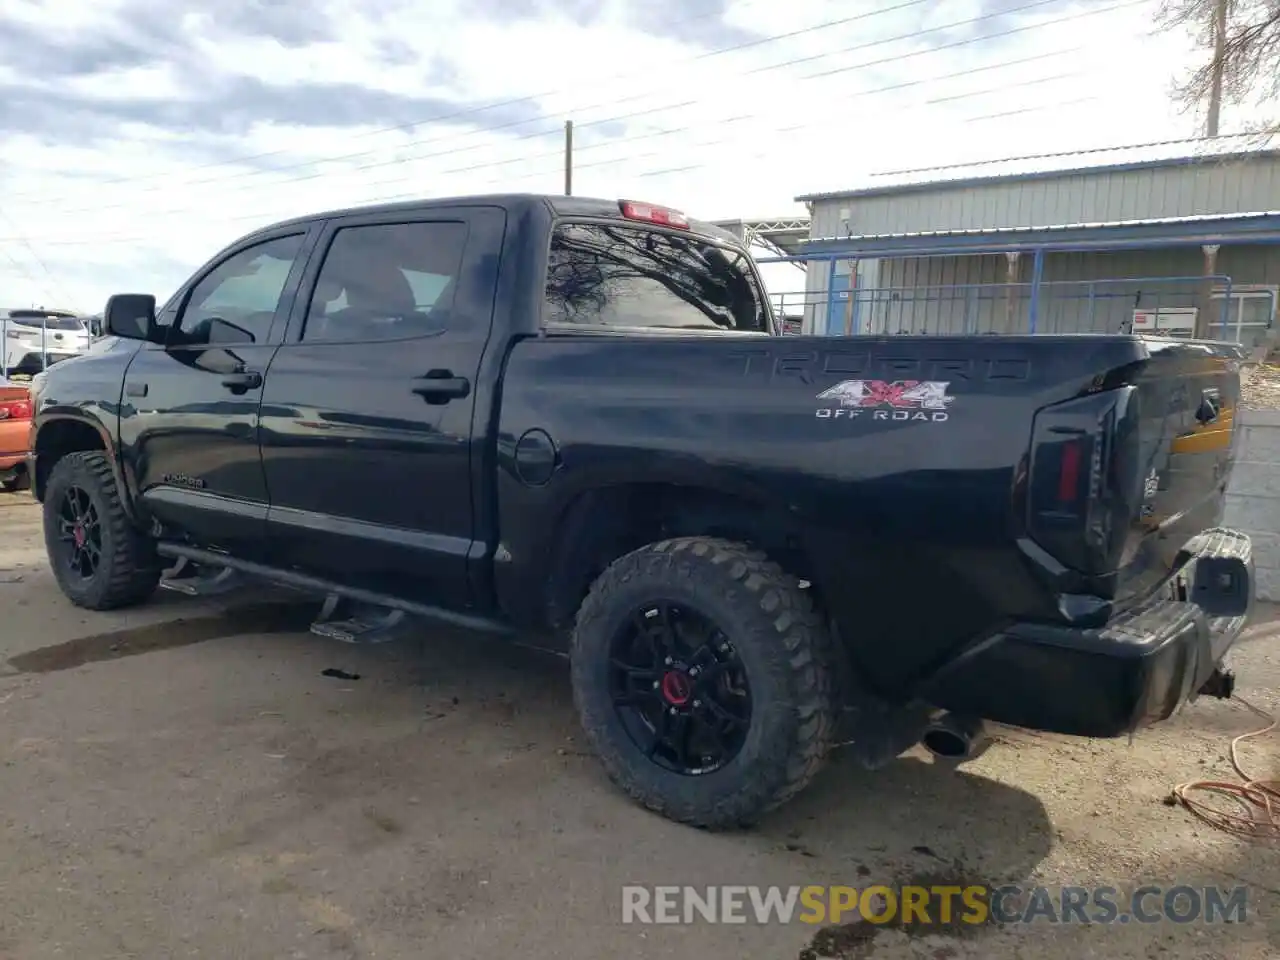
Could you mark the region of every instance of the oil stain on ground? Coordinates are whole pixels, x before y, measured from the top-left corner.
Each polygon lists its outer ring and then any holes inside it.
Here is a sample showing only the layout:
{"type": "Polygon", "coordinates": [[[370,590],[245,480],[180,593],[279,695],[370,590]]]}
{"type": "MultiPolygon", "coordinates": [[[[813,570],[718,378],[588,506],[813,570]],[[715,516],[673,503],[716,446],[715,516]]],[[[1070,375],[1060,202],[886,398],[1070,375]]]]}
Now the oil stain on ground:
{"type": "MultiPolygon", "coordinates": [[[[950,918],[943,920],[936,900],[931,900],[927,911],[928,923],[915,918],[911,924],[904,923],[900,903],[890,917],[879,922],[862,919],[845,924],[827,926],[818,931],[807,946],[799,952],[798,960],[863,960],[872,956],[876,938],[886,930],[899,931],[912,938],[925,937],[968,938],[992,928],[989,911],[984,923],[976,923],[963,919],[965,909],[957,895],[953,900],[950,918]]],[[[955,872],[944,871],[918,873],[896,886],[897,890],[910,887],[963,889],[978,886],[987,887],[987,883],[955,872]]],[[[942,960],[956,955],[950,947],[940,946],[933,955],[942,960]]],[[[977,898],[986,904],[985,893],[977,898]]]]}
{"type": "Polygon", "coordinates": [[[25,652],[8,659],[8,665],[17,673],[40,674],[72,669],[90,663],[112,660],[224,638],[248,634],[306,631],[316,612],[315,603],[295,603],[246,604],[208,615],[131,627],[75,639],[58,644],[25,652]]]}

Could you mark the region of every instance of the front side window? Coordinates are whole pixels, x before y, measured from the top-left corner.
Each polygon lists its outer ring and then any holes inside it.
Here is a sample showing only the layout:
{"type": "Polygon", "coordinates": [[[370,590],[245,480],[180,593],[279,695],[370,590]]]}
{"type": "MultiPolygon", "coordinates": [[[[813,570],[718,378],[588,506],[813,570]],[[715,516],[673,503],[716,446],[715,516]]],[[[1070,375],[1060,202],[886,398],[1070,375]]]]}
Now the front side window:
{"type": "Polygon", "coordinates": [[[324,260],[313,293],[302,338],[304,342],[363,342],[402,339],[426,335],[448,328],[467,235],[467,225],[459,222],[415,222],[347,227],[337,231],[324,260]]]}
{"type": "Polygon", "coordinates": [[[552,238],[546,290],[546,321],[552,323],[603,326],[705,329],[769,332],[769,312],[746,253],[696,236],[646,229],[630,225],[563,223],[556,228],[552,238]]]}
{"type": "Polygon", "coordinates": [[[298,234],[269,240],[237,252],[218,265],[194,286],[179,320],[171,345],[207,345],[211,343],[262,343],[266,341],[287,279],[302,246],[304,235],[298,234]]]}

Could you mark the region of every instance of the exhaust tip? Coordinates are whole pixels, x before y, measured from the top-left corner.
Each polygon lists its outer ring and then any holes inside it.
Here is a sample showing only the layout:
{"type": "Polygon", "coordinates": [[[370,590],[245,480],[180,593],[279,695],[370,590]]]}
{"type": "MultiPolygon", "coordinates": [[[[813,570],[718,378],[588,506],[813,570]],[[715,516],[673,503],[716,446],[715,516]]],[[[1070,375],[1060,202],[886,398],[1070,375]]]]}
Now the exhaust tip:
{"type": "Polygon", "coordinates": [[[965,737],[953,731],[944,729],[934,729],[925,733],[922,739],[922,745],[935,756],[947,759],[962,759],[968,755],[970,747],[969,743],[965,737]]]}
{"type": "Polygon", "coordinates": [[[928,725],[921,738],[921,744],[937,759],[956,762],[974,759],[983,752],[988,742],[985,727],[981,720],[946,713],[936,718],[928,725]]]}

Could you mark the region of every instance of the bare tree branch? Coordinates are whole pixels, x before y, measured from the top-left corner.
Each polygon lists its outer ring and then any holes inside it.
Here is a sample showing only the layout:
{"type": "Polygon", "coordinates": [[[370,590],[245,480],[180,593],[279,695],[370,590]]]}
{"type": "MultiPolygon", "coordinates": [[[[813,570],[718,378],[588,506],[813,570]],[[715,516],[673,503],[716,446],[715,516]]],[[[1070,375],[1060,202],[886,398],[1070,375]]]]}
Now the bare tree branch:
{"type": "Polygon", "coordinates": [[[1258,118],[1244,125],[1249,131],[1264,136],[1280,133],[1280,0],[1227,0],[1227,24],[1226,39],[1220,58],[1214,56],[1214,15],[1218,0],[1161,0],[1157,23],[1165,30],[1188,30],[1207,55],[1206,62],[1177,81],[1174,95],[1188,109],[1200,109],[1208,104],[1217,66],[1222,66],[1222,99],[1224,103],[1256,111],[1258,118]]]}

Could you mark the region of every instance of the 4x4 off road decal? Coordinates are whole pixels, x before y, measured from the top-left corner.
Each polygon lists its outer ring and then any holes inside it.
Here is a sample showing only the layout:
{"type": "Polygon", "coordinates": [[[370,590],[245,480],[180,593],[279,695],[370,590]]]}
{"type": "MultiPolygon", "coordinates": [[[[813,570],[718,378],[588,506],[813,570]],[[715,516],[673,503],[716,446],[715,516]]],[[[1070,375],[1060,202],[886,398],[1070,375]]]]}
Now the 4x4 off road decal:
{"type": "Polygon", "coordinates": [[[829,401],[829,405],[817,408],[816,413],[817,418],[870,418],[875,420],[945,422],[950,415],[945,411],[955,398],[947,395],[948,382],[905,380],[892,382],[877,380],[847,380],[830,387],[817,395],[817,399],[829,401]]]}

